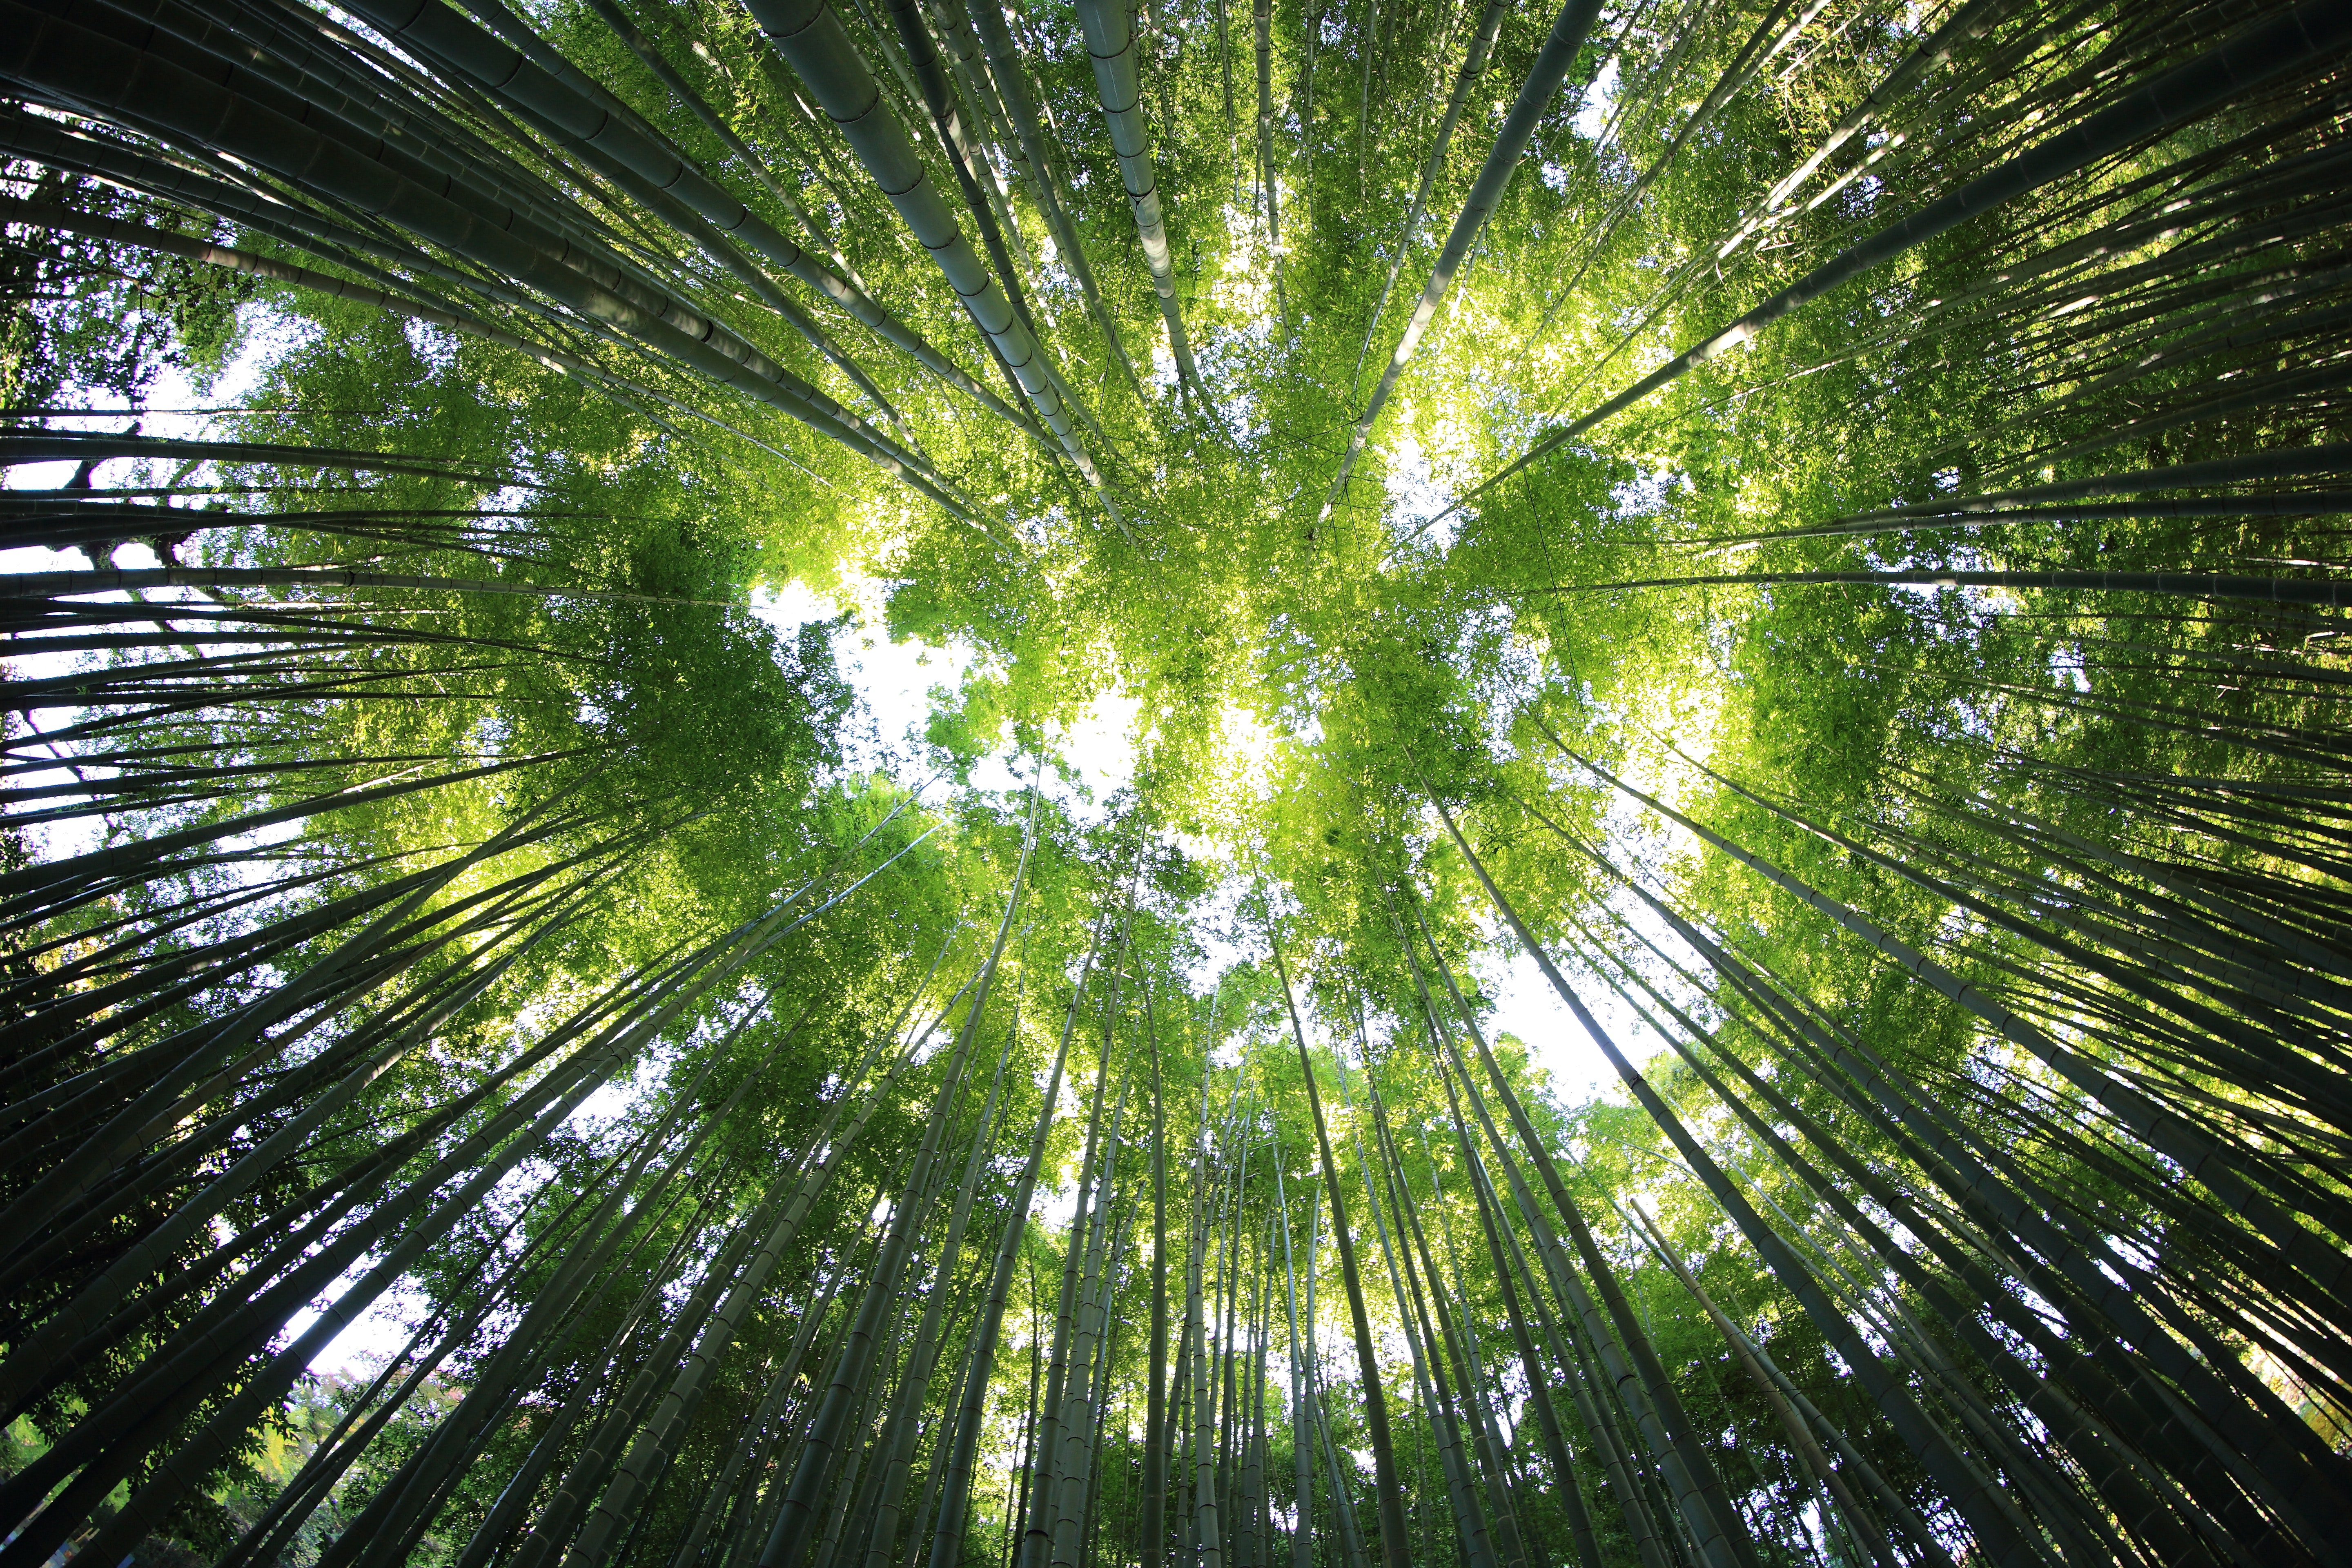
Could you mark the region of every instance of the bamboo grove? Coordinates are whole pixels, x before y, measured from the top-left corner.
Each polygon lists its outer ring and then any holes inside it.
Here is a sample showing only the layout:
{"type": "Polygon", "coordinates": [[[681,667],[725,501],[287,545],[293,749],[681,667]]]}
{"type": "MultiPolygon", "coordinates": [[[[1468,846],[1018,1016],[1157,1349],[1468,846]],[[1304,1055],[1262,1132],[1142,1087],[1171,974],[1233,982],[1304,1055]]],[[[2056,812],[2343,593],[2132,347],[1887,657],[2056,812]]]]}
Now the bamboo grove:
{"type": "Polygon", "coordinates": [[[2279,0],[0,0],[0,1563],[492,1568],[2278,1568],[2352,1554],[2352,839],[2345,536],[2352,468],[2352,8],[2279,0]],[[917,731],[885,733],[869,668],[886,642],[949,655],[917,731]],[[1110,701],[1129,761],[1090,773],[1079,738],[1110,701]]]}

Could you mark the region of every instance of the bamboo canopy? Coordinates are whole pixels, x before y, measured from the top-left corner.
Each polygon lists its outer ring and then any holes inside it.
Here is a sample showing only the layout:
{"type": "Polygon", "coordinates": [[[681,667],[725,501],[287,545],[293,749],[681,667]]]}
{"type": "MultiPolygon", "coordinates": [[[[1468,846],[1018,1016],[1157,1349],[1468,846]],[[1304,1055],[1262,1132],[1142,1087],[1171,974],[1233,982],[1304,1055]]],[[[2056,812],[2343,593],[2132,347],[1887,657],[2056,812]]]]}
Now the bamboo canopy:
{"type": "Polygon", "coordinates": [[[2325,0],[0,0],[0,1563],[366,1568],[2333,1568],[2352,1559],[2352,8],[2325,0]]]}

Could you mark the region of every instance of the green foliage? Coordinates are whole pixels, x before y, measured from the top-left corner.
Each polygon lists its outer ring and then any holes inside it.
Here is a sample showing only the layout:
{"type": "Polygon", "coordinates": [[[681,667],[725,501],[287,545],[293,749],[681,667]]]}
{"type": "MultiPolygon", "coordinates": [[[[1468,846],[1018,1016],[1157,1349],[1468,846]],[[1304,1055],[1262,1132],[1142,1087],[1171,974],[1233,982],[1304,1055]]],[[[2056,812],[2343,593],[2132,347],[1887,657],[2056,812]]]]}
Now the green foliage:
{"type": "MultiPolygon", "coordinates": [[[[239,309],[257,295],[252,281],[182,258],[120,247],[12,222],[0,258],[0,406],[140,405],[165,370],[178,372],[202,395],[240,350],[247,329],[239,309]]],[[[30,184],[32,201],[71,205],[108,216],[137,210],[125,195],[85,180],[11,163],[0,168],[0,178],[30,184]]],[[[189,225],[203,238],[206,225],[189,225]]]]}
{"type": "MultiPolygon", "coordinates": [[[[600,1563],[755,1560],[904,1213],[914,1265],[885,1286],[881,1378],[838,1415],[861,1448],[939,1305],[942,1374],[917,1391],[903,1560],[947,1448],[997,1236],[1022,1225],[1003,1335],[983,1402],[965,1561],[1011,1550],[1057,1288],[1089,1247],[1045,1199],[1010,1212],[1050,1065],[1068,1043],[1040,1193],[1064,1203],[1099,1178],[1108,1117],[1127,1139],[1097,1265],[1109,1277],[1091,1560],[1124,1559],[1142,1510],[1150,1264],[1165,1263],[1180,1338],[1196,1240],[1223,1401],[1259,1399],[1278,1494],[1296,1440],[1280,1377],[1291,1346],[1283,1233],[1314,1285],[1321,1398],[1360,1525],[1391,1477],[1419,1561],[1448,1561],[1457,1524],[1428,1372],[1486,1403],[1509,1476],[1462,1460],[1549,1563],[1582,1502],[1607,1563],[1640,1561],[1625,1479],[1680,1562],[1711,1467],[1758,1563],[1865,1562],[1863,1521],[1816,1476],[1741,1334],[1848,1444],[1837,1474],[1896,1522],[1897,1557],[2124,1563],[2310,1546],[2352,1419],[2331,1270],[2347,1237],[2340,616],[2176,577],[2166,593],[2024,574],[2157,572],[2309,582],[2341,565],[2339,463],[2175,485],[2160,470],[2319,451],[2343,438],[2338,67],[2321,60],[1924,241],[1662,384],[1610,419],[1571,424],[1855,243],[2070,130],[2212,44],[2237,14],[2018,5],[1874,97],[1945,13],[1608,5],[1337,497],[1366,395],[1551,21],[1508,13],[1453,153],[1424,166],[1475,11],[1425,0],[1270,9],[1273,169],[1259,168],[1252,18],[1203,0],[1139,18],[1146,124],[1202,386],[1176,386],[1169,346],[1076,8],[1007,8],[1093,299],[992,104],[959,101],[1060,382],[1080,404],[1097,494],[1076,468],[810,286],[614,174],[598,146],[421,52],[417,82],[320,34],[385,106],[384,146],[425,148],[483,231],[556,234],[547,270],[494,277],[457,240],[151,124],[56,111],[89,144],[192,177],[110,182],[9,163],[13,193],[240,248],[240,269],[10,224],[0,402],[144,401],[170,370],[254,373],[223,439],[362,452],[394,467],[143,457],[107,483],[176,496],[183,520],[138,515],[177,566],[248,575],[23,595],[0,860],[0,1502],[32,1522],[0,1568],[67,1544],[217,1561],[263,1522],[336,1426],[379,1411],[356,1378],[269,1384],[298,1318],[410,1234],[424,1238],[383,1298],[419,1374],[288,1521],[280,1561],[352,1565],[571,1539],[713,1310],[731,1330],[600,1563]],[[851,616],[781,626],[758,606],[789,587],[881,606],[866,631],[952,651],[913,760],[860,744],[851,616]],[[1061,739],[1105,697],[1134,702],[1131,782],[1104,800],[1061,739]],[[725,1310],[728,1275],[818,1162],[840,1154],[761,1283],[725,1310]],[[942,1222],[1003,1060],[969,1235],[952,1270],[942,1222]],[[112,1401],[167,1363],[193,1395],[140,1426],[112,1401]],[[1155,1258],[1146,1121],[1162,1101],[1170,1256],[1155,1258]],[[250,174],[272,215],[234,223],[194,171],[250,174]],[[1590,1013],[1601,1093],[1570,1091],[1587,1026],[1529,1007],[1554,988],[1590,1013]],[[1335,1249],[1305,1239],[1347,1208],[1367,1345],[1335,1249]],[[499,1147],[513,1167],[458,1213],[436,1207],[499,1147]],[[1574,1454],[1563,1469],[1529,1414],[1548,1386],[1574,1454]],[[173,1363],[219,1316],[252,1305],[201,1366],[173,1363]],[[861,368],[852,378],[770,296],[781,290],[861,368]],[[585,1107],[525,1136],[577,1068],[585,1107]]],[[[531,6],[527,25],[733,201],[870,297],[992,395],[1021,401],[814,85],[797,79],[738,7],[625,7],[724,138],[610,27],[602,6],[531,6]]],[[[960,196],[886,7],[835,6],[932,185],[960,196]]],[[[1254,1412],[1222,1405],[1224,1504],[1234,1520],[1254,1412]]],[[[877,1494],[818,1474],[818,1532],[877,1494]]],[[[12,503],[12,526],[66,527],[62,502],[12,503]]]]}

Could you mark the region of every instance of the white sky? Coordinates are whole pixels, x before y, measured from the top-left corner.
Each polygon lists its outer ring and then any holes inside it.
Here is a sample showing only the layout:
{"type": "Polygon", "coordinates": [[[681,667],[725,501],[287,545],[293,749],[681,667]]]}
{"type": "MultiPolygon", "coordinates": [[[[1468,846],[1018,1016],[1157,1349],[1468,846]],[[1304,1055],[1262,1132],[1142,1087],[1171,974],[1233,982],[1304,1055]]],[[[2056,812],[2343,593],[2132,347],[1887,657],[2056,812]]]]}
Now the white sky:
{"type": "MultiPolygon", "coordinates": [[[[205,434],[205,421],[187,415],[98,415],[51,417],[49,427],[111,435],[127,431],[134,416],[140,420],[142,435],[190,437],[205,434]]],[[[98,847],[103,828],[96,818],[34,826],[29,831],[45,857],[59,858],[98,847]]],[[[91,563],[82,552],[34,546],[0,550],[0,573],[16,574],[86,570],[91,563]]],[[[57,489],[69,482],[79,464],[69,459],[0,468],[0,489],[57,489]]],[[[19,651],[10,660],[13,674],[19,679],[42,679],[66,673],[86,661],[80,656],[19,651]]],[[[163,407],[194,407],[200,401],[177,371],[167,369],[159,377],[152,401],[163,407]]],[[[147,569],[163,564],[146,543],[128,541],[112,552],[114,563],[126,569],[147,569]]],[[[240,360],[225,377],[218,395],[221,401],[236,403],[247,395],[255,366],[240,360]]],[[[96,465],[93,485],[102,490],[111,477],[124,474],[132,459],[115,459],[96,465]]],[[[30,787],[57,783],[67,777],[62,770],[24,776],[19,782],[30,787]]],[[[65,716],[44,711],[38,721],[46,729],[67,721],[65,716]]]]}
{"type": "MultiPolygon", "coordinates": [[[[853,579],[834,595],[822,595],[797,582],[754,595],[753,611],[783,633],[848,612],[854,619],[834,636],[834,651],[840,676],[856,690],[873,734],[854,738],[847,749],[854,762],[869,766],[889,765],[911,781],[921,774],[925,728],[934,707],[933,692],[950,698],[977,662],[975,650],[957,641],[943,647],[890,640],[882,599],[885,584],[874,579],[853,579]]],[[[1118,693],[1105,692],[1055,741],[1061,759],[1076,771],[1096,806],[1131,780],[1135,758],[1136,700],[1118,693]]],[[[984,758],[971,774],[975,788],[1006,794],[1026,790],[1028,779],[1013,769],[1008,752],[984,758]]],[[[1096,816],[1047,774],[1045,792],[1084,818],[1096,816]]]]}
{"type": "Polygon", "coordinates": [[[1612,56],[1604,65],[1590,87],[1583,103],[1570,122],[1575,132],[1589,141],[1598,140],[1614,106],[1619,86],[1619,68],[1617,59],[1612,56]]]}

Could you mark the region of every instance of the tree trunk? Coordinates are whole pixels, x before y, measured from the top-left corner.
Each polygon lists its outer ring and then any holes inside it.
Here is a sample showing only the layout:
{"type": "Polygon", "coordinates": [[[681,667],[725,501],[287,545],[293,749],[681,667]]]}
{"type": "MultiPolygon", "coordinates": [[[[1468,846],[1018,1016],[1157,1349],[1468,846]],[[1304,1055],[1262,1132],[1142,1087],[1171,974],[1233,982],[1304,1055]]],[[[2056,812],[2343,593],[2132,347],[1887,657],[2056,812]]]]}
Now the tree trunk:
{"type": "Polygon", "coordinates": [[[1317,1133],[1319,1156],[1334,1216],[1333,1234],[1339,1248],[1356,1342],[1364,1401],[1367,1435],[1373,1450],[1382,1559],[1385,1568],[1406,1568],[1412,1560],[1390,1435],[1387,1407],[1340,1187],[1311,1062],[1277,941],[1269,931],[1269,943],[1281,981],[1317,1133]]]}

